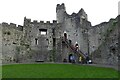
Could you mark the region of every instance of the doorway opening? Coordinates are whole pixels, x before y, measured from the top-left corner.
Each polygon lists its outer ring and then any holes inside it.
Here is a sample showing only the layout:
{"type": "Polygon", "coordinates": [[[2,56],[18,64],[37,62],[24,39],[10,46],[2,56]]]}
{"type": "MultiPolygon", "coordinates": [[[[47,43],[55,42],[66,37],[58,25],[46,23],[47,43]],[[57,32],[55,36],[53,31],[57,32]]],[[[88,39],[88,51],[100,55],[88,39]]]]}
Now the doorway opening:
{"type": "Polygon", "coordinates": [[[73,54],[70,54],[69,57],[69,62],[72,63],[72,60],[73,54]]]}
{"type": "Polygon", "coordinates": [[[64,37],[66,41],[67,39],[67,33],[64,33],[64,37]]]}

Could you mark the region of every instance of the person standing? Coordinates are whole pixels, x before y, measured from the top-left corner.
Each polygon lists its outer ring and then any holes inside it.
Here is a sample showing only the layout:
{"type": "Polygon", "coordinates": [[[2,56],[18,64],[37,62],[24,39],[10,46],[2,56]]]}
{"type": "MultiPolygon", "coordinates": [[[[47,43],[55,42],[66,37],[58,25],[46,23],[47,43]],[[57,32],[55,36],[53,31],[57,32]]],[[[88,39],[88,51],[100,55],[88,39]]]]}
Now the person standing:
{"type": "Polygon", "coordinates": [[[72,62],[73,58],[74,57],[70,56],[70,62],[72,62]]]}
{"type": "Polygon", "coordinates": [[[75,56],[73,54],[73,59],[72,63],[75,63],[75,56]]]}
{"type": "Polygon", "coordinates": [[[79,63],[82,63],[82,57],[80,55],[79,59],[79,63]]]}

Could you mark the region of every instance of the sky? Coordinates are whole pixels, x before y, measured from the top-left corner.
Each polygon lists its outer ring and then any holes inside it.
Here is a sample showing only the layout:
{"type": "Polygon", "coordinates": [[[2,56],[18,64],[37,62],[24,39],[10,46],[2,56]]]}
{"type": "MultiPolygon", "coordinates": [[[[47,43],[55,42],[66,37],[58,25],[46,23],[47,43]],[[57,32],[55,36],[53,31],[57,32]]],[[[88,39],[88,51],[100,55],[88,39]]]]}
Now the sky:
{"type": "Polygon", "coordinates": [[[73,12],[77,13],[82,7],[84,9],[88,16],[88,20],[94,25],[100,24],[100,23],[105,21],[109,21],[110,18],[116,18],[118,14],[118,4],[119,0],[0,0],[0,23],[5,22],[10,23],[14,23],[18,25],[23,25],[23,21],[25,16],[28,18],[30,18],[32,20],[38,20],[38,21],[42,20],[46,22],[47,21],[51,21],[52,23],[52,20],[56,20],[56,5],[58,4],[65,3],[66,10],[68,14],[72,14],[73,12]]]}

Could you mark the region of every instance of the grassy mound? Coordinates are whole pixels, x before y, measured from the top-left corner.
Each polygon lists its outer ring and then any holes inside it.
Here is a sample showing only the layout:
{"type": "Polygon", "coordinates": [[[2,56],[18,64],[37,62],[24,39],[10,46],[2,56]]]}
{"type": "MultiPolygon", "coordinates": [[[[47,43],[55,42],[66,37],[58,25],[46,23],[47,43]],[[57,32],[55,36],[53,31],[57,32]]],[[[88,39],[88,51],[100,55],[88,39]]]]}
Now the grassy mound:
{"type": "Polygon", "coordinates": [[[2,74],[3,78],[117,78],[118,76],[118,72],[113,69],[109,68],[94,67],[92,66],[79,65],[71,64],[15,64],[11,65],[4,65],[2,70],[2,74]]]}

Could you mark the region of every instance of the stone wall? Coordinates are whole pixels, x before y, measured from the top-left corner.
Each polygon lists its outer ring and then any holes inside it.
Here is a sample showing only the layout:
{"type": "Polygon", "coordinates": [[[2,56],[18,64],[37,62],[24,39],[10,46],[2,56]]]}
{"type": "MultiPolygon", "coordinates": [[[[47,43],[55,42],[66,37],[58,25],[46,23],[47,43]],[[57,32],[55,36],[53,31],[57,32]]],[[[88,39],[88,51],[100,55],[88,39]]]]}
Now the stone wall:
{"type": "Polygon", "coordinates": [[[59,35],[60,30],[57,28],[60,28],[60,27],[56,20],[53,20],[53,23],[50,23],[50,21],[45,22],[43,21],[37,22],[39,21],[33,21],[33,23],[30,19],[26,19],[25,17],[24,28],[24,30],[26,34],[25,37],[26,37],[29,44],[30,44],[31,50],[36,51],[38,52],[34,53],[35,55],[36,53],[36,57],[35,60],[37,60],[50,61],[50,56],[52,55],[51,52],[52,51],[55,49],[57,49],[55,45],[57,45],[57,37],[59,40],[60,36],[60,33],[59,35]],[[56,28],[57,29],[59,30],[57,32],[56,28]],[[54,47],[53,45],[54,43],[54,47]]]}
{"type": "Polygon", "coordinates": [[[91,27],[91,23],[87,20],[87,15],[83,9],[82,9],[77,13],[72,13],[71,15],[67,14],[66,10],[65,9],[65,5],[63,4],[59,5],[61,4],[58,4],[56,10],[56,12],[58,23],[61,23],[61,28],[62,26],[61,30],[62,34],[61,34],[63,37],[65,32],[67,35],[68,40],[71,40],[74,46],[76,43],[79,45],[79,49],[84,53],[88,53],[88,37],[87,39],[88,34],[87,33],[89,28],[91,27]]]}
{"type": "Polygon", "coordinates": [[[93,62],[99,64],[104,64],[117,66],[118,64],[118,22],[117,17],[116,19],[112,19],[108,22],[99,24],[100,25],[94,26],[94,28],[90,30],[90,48],[92,56],[93,62]],[[92,36],[93,36],[95,37],[91,37],[92,36]]]}
{"type": "MultiPolygon", "coordinates": [[[[0,24],[0,64],[2,64],[2,24],[0,24]]],[[[1,67],[0,70],[2,70],[1,67]]]]}
{"type": "Polygon", "coordinates": [[[16,28],[16,24],[10,23],[11,24],[6,23],[2,23],[2,54],[3,58],[2,56],[3,60],[2,59],[3,63],[15,62],[17,59],[16,60],[16,55],[18,52],[16,48],[19,46],[20,48],[21,44],[20,46],[22,37],[22,32],[20,29],[19,30],[17,26],[16,28]]]}
{"type": "Polygon", "coordinates": [[[64,4],[58,4],[56,8],[56,18],[58,18],[51,23],[50,22],[50,21],[45,22],[43,21],[35,21],[37,20],[32,21],[29,19],[25,17],[23,26],[16,26],[16,24],[10,23],[11,24],[5,23],[0,24],[0,43],[2,46],[0,47],[2,55],[2,62],[5,63],[28,62],[43,61],[50,62],[48,61],[59,62],[63,62],[64,58],[68,60],[70,53],[74,54],[69,48],[62,40],[65,36],[66,33],[67,35],[67,39],[71,41],[72,45],[78,44],[80,49],[84,54],[88,54],[92,59],[93,63],[101,64],[116,65],[117,65],[119,53],[118,55],[118,21],[118,17],[115,19],[111,19],[107,22],[104,22],[99,24],[95,26],[92,26],[88,19],[87,15],[83,9],[82,9],[77,13],[72,13],[71,15],[67,14],[66,9],[64,4]]]}

